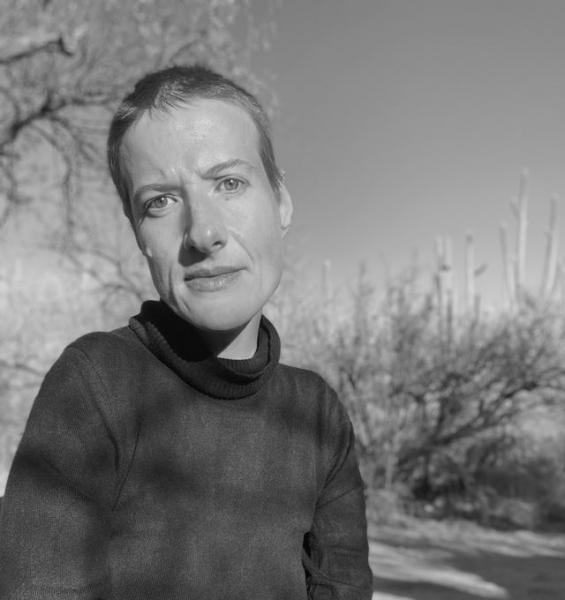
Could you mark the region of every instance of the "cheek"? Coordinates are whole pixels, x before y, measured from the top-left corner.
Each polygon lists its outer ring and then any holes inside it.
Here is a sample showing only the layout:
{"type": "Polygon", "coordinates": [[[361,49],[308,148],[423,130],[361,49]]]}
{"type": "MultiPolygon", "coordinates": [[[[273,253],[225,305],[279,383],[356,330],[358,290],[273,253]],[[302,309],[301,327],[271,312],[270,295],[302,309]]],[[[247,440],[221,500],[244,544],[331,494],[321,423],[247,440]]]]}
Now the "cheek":
{"type": "Polygon", "coordinates": [[[154,240],[142,239],[139,242],[140,250],[150,263],[154,262],[159,263],[163,261],[163,254],[162,250],[154,240]]]}
{"type": "Polygon", "coordinates": [[[177,262],[172,255],[157,243],[146,242],[142,247],[142,251],[147,261],[150,270],[153,276],[163,280],[167,279],[169,274],[177,262]]]}
{"type": "Polygon", "coordinates": [[[265,199],[261,197],[261,210],[257,210],[251,218],[249,214],[245,215],[245,236],[249,242],[253,245],[260,254],[267,256],[275,256],[279,254],[282,243],[282,233],[278,208],[273,199],[269,206],[264,206],[265,199]]]}
{"type": "Polygon", "coordinates": [[[256,249],[263,269],[268,272],[272,272],[276,275],[282,270],[283,256],[283,246],[282,235],[279,227],[275,226],[271,223],[265,223],[264,228],[260,229],[257,239],[257,244],[256,249]]]}
{"type": "Polygon", "coordinates": [[[266,255],[270,257],[276,267],[282,260],[283,240],[283,236],[278,212],[274,212],[269,214],[265,222],[260,229],[262,236],[262,244],[266,255]]]}
{"type": "Polygon", "coordinates": [[[158,264],[165,263],[170,261],[170,255],[174,252],[172,243],[164,243],[165,241],[174,239],[170,231],[154,231],[142,228],[139,232],[137,237],[138,245],[142,253],[150,262],[154,262],[158,264]]]}

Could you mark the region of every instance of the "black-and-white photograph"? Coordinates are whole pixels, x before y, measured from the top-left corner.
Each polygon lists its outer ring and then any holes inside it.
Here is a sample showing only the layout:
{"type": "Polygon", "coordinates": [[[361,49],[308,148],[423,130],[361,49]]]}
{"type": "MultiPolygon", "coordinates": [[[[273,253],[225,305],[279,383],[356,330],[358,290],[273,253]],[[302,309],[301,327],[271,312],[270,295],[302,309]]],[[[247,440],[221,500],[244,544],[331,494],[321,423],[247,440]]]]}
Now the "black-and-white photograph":
{"type": "Polygon", "coordinates": [[[563,600],[565,583],[565,1],[556,0],[0,0],[0,600],[563,600]]]}

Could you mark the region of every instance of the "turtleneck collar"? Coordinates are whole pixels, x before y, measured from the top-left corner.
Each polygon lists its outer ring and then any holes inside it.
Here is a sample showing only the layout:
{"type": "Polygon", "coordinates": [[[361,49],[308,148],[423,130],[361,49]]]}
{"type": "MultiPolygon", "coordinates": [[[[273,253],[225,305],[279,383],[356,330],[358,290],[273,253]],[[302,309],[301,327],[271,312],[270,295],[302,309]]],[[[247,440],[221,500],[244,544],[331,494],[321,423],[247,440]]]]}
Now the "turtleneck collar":
{"type": "Polygon", "coordinates": [[[147,301],[142,304],[140,313],[130,319],[129,326],[145,345],[163,362],[192,387],[212,397],[222,399],[240,399],[251,395],[258,391],[270,377],[279,360],[280,354],[280,341],[274,326],[262,315],[259,329],[257,349],[253,357],[243,360],[221,359],[207,351],[198,330],[175,314],[163,301],[147,301]]]}

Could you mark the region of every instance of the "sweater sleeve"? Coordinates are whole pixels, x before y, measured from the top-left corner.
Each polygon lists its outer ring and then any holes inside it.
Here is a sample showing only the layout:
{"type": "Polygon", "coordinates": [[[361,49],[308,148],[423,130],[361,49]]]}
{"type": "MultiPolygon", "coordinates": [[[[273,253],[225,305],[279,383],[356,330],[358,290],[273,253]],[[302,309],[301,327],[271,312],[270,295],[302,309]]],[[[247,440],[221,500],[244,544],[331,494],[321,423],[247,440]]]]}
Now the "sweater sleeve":
{"type": "Polygon", "coordinates": [[[328,430],[326,447],[331,457],[324,486],[318,498],[311,530],[305,537],[303,559],[307,577],[309,600],[370,600],[372,596],[372,575],[368,562],[368,546],[365,508],[364,485],[360,474],[355,451],[355,440],[352,425],[343,408],[339,405],[340,421],[328,430]]]}
{"type": "Polygon", "coordinates": [[[81,351],[71,346],[65,351],[46,376],[33,406],[9,475],[0,520],[0,597],[4,600],[93,600],[106,597],[107,581],[106,560],[109,531],[108,521],[116,479],[116,452],[111,433],[96,402],[105,391],[87,358],[81,351]]]}

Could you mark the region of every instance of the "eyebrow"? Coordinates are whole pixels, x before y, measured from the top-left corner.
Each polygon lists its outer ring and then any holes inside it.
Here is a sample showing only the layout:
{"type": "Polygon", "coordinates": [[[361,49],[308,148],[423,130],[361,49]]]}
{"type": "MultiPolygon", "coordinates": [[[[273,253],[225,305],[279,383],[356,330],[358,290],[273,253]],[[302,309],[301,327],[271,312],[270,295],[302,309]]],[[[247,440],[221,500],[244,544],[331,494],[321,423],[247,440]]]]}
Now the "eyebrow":
{"type": "MultiPolygon", "coordinates": [[[[202,173],[201,176],[204,179],[215,179],[223,172],[235,167],[244,167],[250,170],[256,170],[256,167],[251,163],[243,159],[234,158],[214,165],[202,173]]],[[[142,194],[147,191],[152,191],[167,192],[178,187],[176,184],[160,183],[151,183],[142,186],[136,189],[132,197],[134,201],[137,201],[142,194]]]]}
{"type": "Polygon", "coordinates": [[[244,167],[251,170],[255,170],[256,168],[253,164],[243,159],[239,159],[231,159],[217,164],[211,167],[207,170],[201,175],[204,179],[214,179],[224,171],[236,167],[244,167]]]}
{"type": "Polygon", "coordinates": [[[177,188],[179,186],[167,184],[152,183],[150,184],[144,185],[135,190],[134,194],[132,196],[133,201],[138,201],[140,196],[146,191],[150,191],[169,192],[173,189],[177,188]]]}

